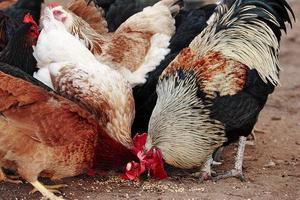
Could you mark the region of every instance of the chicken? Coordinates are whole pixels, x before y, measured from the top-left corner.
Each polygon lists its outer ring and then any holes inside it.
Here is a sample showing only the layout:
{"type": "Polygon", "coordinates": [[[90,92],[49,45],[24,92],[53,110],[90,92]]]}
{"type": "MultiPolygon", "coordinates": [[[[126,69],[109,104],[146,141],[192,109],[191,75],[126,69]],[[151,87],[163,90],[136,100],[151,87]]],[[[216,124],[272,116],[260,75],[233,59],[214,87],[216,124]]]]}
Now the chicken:
{"type": "MultiPolygon", "coordinates": [[[[0,48],[1,52],[4,49],[11,37],[14,33],[19,27],[22,23],[23,18],[26,14],[30,13],[33,17],[35,21],[35,22],[39,22],[42,0],[33,1],[23,0],[19,0],[17,3],[6,9],[0,11],[0,48]]],[[[33,73],[32,71],[31,74],[33,73]]]]}
{"type": "MultiPolygon", "coordinates": [[[[238,177],[243,179],[242,166],[246,136],[250,134],[257,120],[259,114],[266,102],[269,94],[273,92],[274,88],[279,82],[279,74],[280,68],[278,60],[279,45],[281,34],[280,30],[286,30],[285,22],[291,23],[289,12],[294,16],[293,12],[287,2],[283,0],[235,0],[229,5],[221,3],[217,8],[211,23],[190,43],[189,47],[183,49],[161,75],[157,87],[158,98],[150,120],[147,139],[144,147],[139,153],[140,163],[145,166],[140,173],[147,169],[151,171],[153,175],[163,173],[162,161],[179,168],[187,169],[204,166],[206,176],[210,174],[211,157],[216,148],[239,140],[239,144],[234,169],[216,178],[238,177]],[[153,158],[158,158],[153,164],[153,158]]],[[[138,168],[132,168],[132,163],[128,163],[126,171],[130,173],[138,168]]]]}
{"type": "Polygon", "coordinates": [[[28,13],[30,13],[33,17],[34,21],[38,23],[40,18],[40,13],[42,5],[42,2],[43,4],[44,0],[33,0],[35,1],[29,0],[18,0],[15,4],[5,10],[5,13],[19,22],[22,22],[23,17],[28,13]]]}
{"type": "Polygon", "coordinates": [[[4,0],[0,2],[0,9],[5,9],[16,3],[17,0],[4,0]]]}
{"type": "Polygon", "coordinates": [[[134,100],[135,98],[136,116],[132,128],[132,134],[141,133],[147,132],[150,118],[152,112],[157,101],[156,86],[158,82],[159,77],[163,71],[168,65],[177,55],[183,48],[187,47],[194,38],[207,26],[206,22],[212,14],[217,4],[209,4],[205,5],[201,0],[198,4],[193,3],[193,9],[189,9],[189,4],[185,5],[184,9],[180,11],[178,15],[176,15],[176,31],[173,37],[171,38],[169,48],[170,48],[170,52],[155,70],[149,73],[146,83],[142,85],[137,86],[133,88],[134,100]]]}
{"type": "MultiPolygon", "coordinates": [[[[37,180],[39,176],[55,179],[77,175],[85,172],[93,166],[96,146],[98,139],[98,125],[94,115],[88,112],[83,108],[73,102],[58,95],[49,88],[26,73],[22,71],[22,63],[19,63],[17,59],[4,59],[3,52],[1,52],[0,63],[0,110],[1,114],[0,121],[0,181],[10,181],[1,169],[4,168],[16,171],[20,176],[31,184],[47,198],[52,200],[61,199],[54,195],[51,191],[57,191],[53,188],[59,188],[59,186],[50,186],[53,190],[49,190],[37,180]]],[[[14,48],[20,41],[30,43],[38,37],[39,33],[35,23],[31,17],[26,16],[23,25],[19,28],[6,48],[14,48]]],[[[9,58],[16,56],[13,51],[5,51],[5,55],[9,58]]]]}
{"type": "MultiPolygon", "coordinates": [[[[5,63],[15,63],[14,66],[21,66],[23,71],[31,75],[37,70],[36,65],[36,61],[32,54],[33,52],[32,46],[36,44],[37,39],[37,35],[39,28],[35,21],[33,20],[31,15],[27,14],[24,18],[24,22],[29,23],[27,24],[32,25],[29,30],[32,37],[29,38],[19,34],[23,33],[26,34],[26,31],[23,30],[24,29],[26,30],[27,27],[23,25],[18,25],[16,26],[18,33],[13,32],[11,36],[6,38],[6,33],[2,32],[1,40],[3,39],[7,43],[9,38],[11,42],[13,39],[14,41],[2,46],[3,49],[0,54],[0,60],[5,63]],[[16,34],[19,36],[14,35],[16,34]],[[14,37],[14,39],[11,38],[14,37]]],[[[16,22],[8,16],[2,15],[0,13],[0,18],[5,25],[1,27],[5,28],[11,26],[15,26],[16,22]]]]}
{"type": "Polygon", "coordinates": [[[177,2],[174,0],[163,0],[151,7],[147,7],[141,12],[134,15],[127,20],[112,34],[108,38],[102,35],[97,35],[95,31],[90,28],[89,34],[86,33],[87,27],[90,27],[87,22],[85,26],[79,26],[76,24],[84,24],[84,21],[73,15],[59,6],[52,7],[52,11],[54,14],[56,19],[63,22],[68,30],[74,35],[79,36],[79,38],[83,40],[86,45],[98,59],[102,63],[106,64],[122,73],[131,84],[133,86],[145,83],[147,75],[147,73],[155,69],[155,68],[169,51],[168,49],[169,41],[175,30],[175,21],[171,14],[179,10],[179,5],[173,5],[177,2]]]}
{"type": "MultiPolygon", "coordinates": [[[[42,29],[36,47],[34,47],[34,55],[38,62],[38,67],[47,71],[51,75],[46,78],[46,82],[52,83],[53,88],[60,94],[81,105],[88,109],[92,113],[94,113],[101,129],[101,145],[98,145],[97,150],[96,161],[101,161],[93,164],[102,169],[112,169],[121,170],[130,159],[137,159],[132,151],[133,143],[131,137],[131,127],[134,117],[134,102],[132,94],[132,90],[129,84],[120,73],[103,64],[98,62],[93,54],[78,40],[66,30],[63,23],[55,19],[52,11],[47,6],[44,11],[42,23],[44,28],[42,29]]],[[[34,76],[43,82],[43,77],[38,73],[34,76]]]]}

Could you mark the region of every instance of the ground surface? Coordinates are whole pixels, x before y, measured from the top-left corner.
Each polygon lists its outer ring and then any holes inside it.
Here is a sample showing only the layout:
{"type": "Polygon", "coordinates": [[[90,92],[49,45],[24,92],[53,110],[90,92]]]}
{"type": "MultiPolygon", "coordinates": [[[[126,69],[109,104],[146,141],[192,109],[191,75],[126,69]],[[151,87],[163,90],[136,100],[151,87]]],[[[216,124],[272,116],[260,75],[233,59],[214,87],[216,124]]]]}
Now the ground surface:
{"type": "MultiPolygon", "coordinates": [[[[172,179],[165,181],[148,181],[137,183],[125,182],[114,176],[110,178],[102,177],[91,178],[86,176],[64,179],[63,183],[69,184],[67,188],[62,189],[63,195],[68,199],[182,199],[199,199],[208,200],[215,199],[219,200],[240,199],[260,199],[264,200],[271,199],[283,199],[300,200],[300,86],[300,23],[294,25],[294,29],[287,34],[289,35],[282,41],[281,54],[281,62],[283,70],[281,77],[282,86],[278,87],[275,92],[270,98],[264,110],[261,114],[257,127],[258,132],[256,133],[257,139],[255,146],[247,146],[244,167],[244,172],[248,182],[242,182],[236,179],[221,180],[217,182],[208,181],[204,183],[198,183],[197,181],[186,178],[176,179],[172,179]]],[[[16,185],[7,183],[0,183],[0,199],[40,199],[40,194],[27,195],[32,188],[29,184],[16,185]]],[[[225,161],[233,155],[234,146],[230,146],[226,151],[224,155],[225,161]]],[[[296,14],[300,15],[300,1],[293,1],[292,4],[296,14]]],[[[227,164],[221,168],[229,169],[231,166],[227,164]]]]}

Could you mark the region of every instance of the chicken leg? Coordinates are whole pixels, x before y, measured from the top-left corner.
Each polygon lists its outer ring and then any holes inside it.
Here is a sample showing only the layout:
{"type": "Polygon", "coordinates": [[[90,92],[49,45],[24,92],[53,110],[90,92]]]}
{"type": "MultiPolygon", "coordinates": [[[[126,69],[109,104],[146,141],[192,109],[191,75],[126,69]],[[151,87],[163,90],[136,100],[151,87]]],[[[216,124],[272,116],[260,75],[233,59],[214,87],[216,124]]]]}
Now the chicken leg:
{"type": "Polygon", "coordinates": [[[211,156],[213,155],[211,155],[204,164],[200,171],[201,172],[194,173],[193,176],[200,177],[200,182],[202,182],[211,178],[213,173],[214,175],[215,173],[216,172],[211,169],[211,166],[215,165],[219,165],[222,163],[214,161],[213,157],[211,156]]]}
{"type": "Polygon", "coordinates": [[[65,187],[61,185],[57,185],[57,187],[54,186],[50,187],[52,186],[48,187],[50,186],[45,186],[38,181],[33,181],[35,182],[31,182],[29,183],[33,185],[35,189],[29,193],[34,193],[35,191],[35,190],[40,192],[42,195],[48,199],[53,200],[64,200],[63,198],[59,197],[56,196],[52,191],[56,192],[58,190],[54,190],[61,187],[65,187]],[[51,189],[47,189],[47,187],[49,188],[53,188],[51,189]]]}
{"type": "Polygon", "coordinates": [[[13,177],[7,176],[3,171],[1,167],[0,170],[0,182],[7,182],[17,184],[24,183],[20,180],[16,180],[19,178],[17,177],[15,177],[11,176],[13,177]]]}
{"type": "Polygon", "coordinates": [[[231,170],[224,173],[225,174],[220,174],[212,179],[217,180],[232,177],[236,177],[240,179],[241,181],[245,181],[245,179],[243,175],[242,169],[244,154],[245,147],[247,138],[244,136],[240,136],[239,141],[237,153],[235,159],[235,164],[234,169],[231,170]]]}

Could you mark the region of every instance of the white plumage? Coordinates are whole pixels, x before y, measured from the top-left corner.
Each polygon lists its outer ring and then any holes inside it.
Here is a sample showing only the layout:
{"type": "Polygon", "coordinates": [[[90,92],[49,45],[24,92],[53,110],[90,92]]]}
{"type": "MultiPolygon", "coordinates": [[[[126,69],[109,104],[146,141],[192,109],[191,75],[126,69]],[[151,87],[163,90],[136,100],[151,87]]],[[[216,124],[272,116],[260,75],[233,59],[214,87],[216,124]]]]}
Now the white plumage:
{"type": "MultiPolygon", "coordinates": [[[[104,64],[99,63],[93,54],[78,40],[66,30],[63,24],[59,21],[55,20],[53,14],[49,8],[45,8],[44,14],[42,22],[44,27],[34,50],[34,56],[38,62],[39,72],[35,74],[36,78],[57,90],[60,94],[77,101],[89,108],[95,110],[95,113],[101,118],[108,116],[108,121],[104,120],[106,124],[101,124],[106,128],[111,137],[119,141],[125,146],[129,148],[131,145],[131,126],[134,116],[134,110],[132,92],[130,85],[120,73],[104,64]],[[49,77],[51,77],[53,85],[49,85],[49,77]],[[47,75],[47,71],[51,74],[47,75]]],[[[102,123],[101,119],[98,121],[102,123]]]]}

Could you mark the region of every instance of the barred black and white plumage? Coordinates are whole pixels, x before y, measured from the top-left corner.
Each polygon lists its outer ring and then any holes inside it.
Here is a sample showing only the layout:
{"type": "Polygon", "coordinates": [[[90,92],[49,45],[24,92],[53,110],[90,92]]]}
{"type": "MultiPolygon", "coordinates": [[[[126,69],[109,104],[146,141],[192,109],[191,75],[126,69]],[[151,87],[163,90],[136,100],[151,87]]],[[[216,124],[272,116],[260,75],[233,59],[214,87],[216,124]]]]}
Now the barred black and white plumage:
{"type": "Polygon", "coordinates": [[[181,51],[166,69],[160,77],[157,88],[158,99],[150,120],[146,148],[148,152],[154,148],[160,150],[165,162],[176,167],[187,168],[200,167],[210,156],[214,152],[215,146],[220,146],[228,144],[240,139],[239,147],[236,159],[235,168],[220,178],[234,176],[242,178],[242,164],[245,140],[245,136],[250,134],[267,100],[269,94],[273,92],[275,87],[279,82],[278,74],[280,69],[278,59],[279,44],[282,30],[286,31],[285,22],[292,23],[288,13],[294,14],[285,0],[237,0],[220,4],[217,8],[214,15],[209,24],[191,43],[188,47],[181,51]],[[196,120],[191,119],[190,116],[198,116],[196,120]],[[206,128],[212,131],[207,134],[206,128]],[[181,106],[185,104],[194,106],[181,106]],[[176,120],[173,116],[179,116],[176,120]]]}

